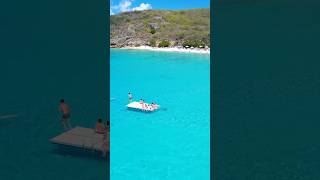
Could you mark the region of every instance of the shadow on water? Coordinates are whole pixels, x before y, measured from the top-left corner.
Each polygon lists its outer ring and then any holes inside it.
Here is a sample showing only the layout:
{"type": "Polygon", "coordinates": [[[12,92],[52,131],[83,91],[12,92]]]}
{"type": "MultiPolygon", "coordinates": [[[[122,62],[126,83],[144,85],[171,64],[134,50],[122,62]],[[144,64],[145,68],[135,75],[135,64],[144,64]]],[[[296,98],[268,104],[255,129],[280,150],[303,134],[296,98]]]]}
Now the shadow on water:
{"type": "Polygon", "coordinates": [[[101,152],[94,151],[90,150],[87,150],[79,148],[65,146],[61,145],[57,145],[52,151],[52,153],[57,155],[64,156],[70,156],[85,159],[89,160],[93,160],[101,162],[109,162],[110,160],[109,152],[104,158],[101,152]]]}

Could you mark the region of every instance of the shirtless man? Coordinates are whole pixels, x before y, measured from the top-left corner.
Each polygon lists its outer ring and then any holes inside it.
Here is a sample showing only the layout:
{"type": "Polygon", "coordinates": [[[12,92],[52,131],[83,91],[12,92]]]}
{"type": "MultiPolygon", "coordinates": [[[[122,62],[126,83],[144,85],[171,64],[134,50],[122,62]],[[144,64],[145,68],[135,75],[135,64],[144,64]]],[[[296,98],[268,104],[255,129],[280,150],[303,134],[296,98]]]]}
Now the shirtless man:
{"type": "Polygon", "coordinates": [[[106,131],[110,133],[110,122],[111,121],[107,120],[106,129],[106,131]]]}
{"type": "Polygon", "coordinates": [[[102,120],[103,119],[99,118],[97,124],[96,122],[95,132],[100,134],[104,134],[106,131],[104,124],[103,125],[102,120]]]}
{"type": "Polygon", "coordinates": [[[70,117],[70,108],[64,101],[64,99],[61,99],[60,102],[60,111],[62,114],[61,122],[65,130],[72,129],[72,128],[69,121],[70,117]]]}
{"type": "Polygon", "coordinates": [[[103,157],[106,157],[108,151],[109,153],[110,151],[110,122],[111,121],[107,120],[106,128],[106,132],[108,132],[104,134],[103,139],[103,143],[102,147],[103,146],[102,148],[103,152],[102,151],[103,157]]]}

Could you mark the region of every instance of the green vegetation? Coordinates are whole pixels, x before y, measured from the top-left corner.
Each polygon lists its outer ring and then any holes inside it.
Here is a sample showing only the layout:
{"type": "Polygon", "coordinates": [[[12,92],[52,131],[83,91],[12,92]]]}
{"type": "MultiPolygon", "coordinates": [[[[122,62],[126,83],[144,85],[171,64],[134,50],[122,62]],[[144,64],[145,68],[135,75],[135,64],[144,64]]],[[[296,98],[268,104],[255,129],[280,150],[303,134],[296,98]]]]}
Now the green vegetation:
{"type": "Polygon", "coordinates": [[[155,39],[151,39],[149,42],[149,45],[153,47],[156,47],[156,40],[155,39]]]}
{"type": "Polygon", "coordinates": [[[151,34],[155,34],[156,32],[156,30],[155,29],[151,29],[150,32],[151,34]]]}
{"type": "MultiPolygon", "coordinates": [[[[210,9],[205,8],[203,9],[179,10],[180,11],[166,10],[155,10],[139,11],[127,12],[111,16],[110,19],[111,30],[110,37],[111,42],[117,47],[132,45],[137,43],[142,44],[151,44],[155,46],[156,43],[151,43],[151,39],[158,41],[165,39],[172,43],[176,46],[180,46],[184,44],[188,44],[193,47],[206,46],[210,46],[210,9]]],[[[168,43],[163,43],[160,45],[165,45],[168,43]]]]}
{"type": "Polygon", "coordinates": [[[188,40],[184,42],[183,42],[182,46],[184,47],[188,46],[189,47],[194,47],[203,48],[207,45],[205,43],[200,40],[188,40]]]}
{"type": "Polygon", "coordinates": [[[169,47],[170,46],[170,42],[166,40],[164,40],[160,42],[158,46],[159,47],[169,47]]]}

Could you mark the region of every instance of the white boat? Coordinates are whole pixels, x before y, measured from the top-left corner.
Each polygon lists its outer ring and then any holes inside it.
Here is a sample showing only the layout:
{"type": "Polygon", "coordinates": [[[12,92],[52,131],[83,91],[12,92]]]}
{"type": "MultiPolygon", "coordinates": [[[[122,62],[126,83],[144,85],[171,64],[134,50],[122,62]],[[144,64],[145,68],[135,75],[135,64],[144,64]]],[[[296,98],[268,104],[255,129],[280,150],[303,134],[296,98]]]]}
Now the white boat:
{"type": "Polygon", "coordinates": [[[146,112],[153,112],[159,109],[160,107],[161,106],[157,105],[156,104],[157,108],[153,108],[151,105],[151,104],[146,103],[142,103],[134,101],[125,106],[128,108],[128,109],[141,111],[146,112]]]}

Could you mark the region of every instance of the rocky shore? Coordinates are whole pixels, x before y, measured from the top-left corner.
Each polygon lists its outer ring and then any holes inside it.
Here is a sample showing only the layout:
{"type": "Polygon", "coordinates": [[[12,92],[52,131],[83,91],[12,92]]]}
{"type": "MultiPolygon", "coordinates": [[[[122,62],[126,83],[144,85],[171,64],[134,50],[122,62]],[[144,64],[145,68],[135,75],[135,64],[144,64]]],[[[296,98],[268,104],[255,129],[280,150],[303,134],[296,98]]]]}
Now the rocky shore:
{"type": "Polygon", "coordinates": [[[163,48],[147,46],[140,46],[136,47],[127,46],[120,48],[122,49],[126,49],[143,50],[157,51],[172,52],[190,53],[211,54],[210,53],[210,48],[186,48],[175,46],[177,47],[163,47],[163,48]]]}

